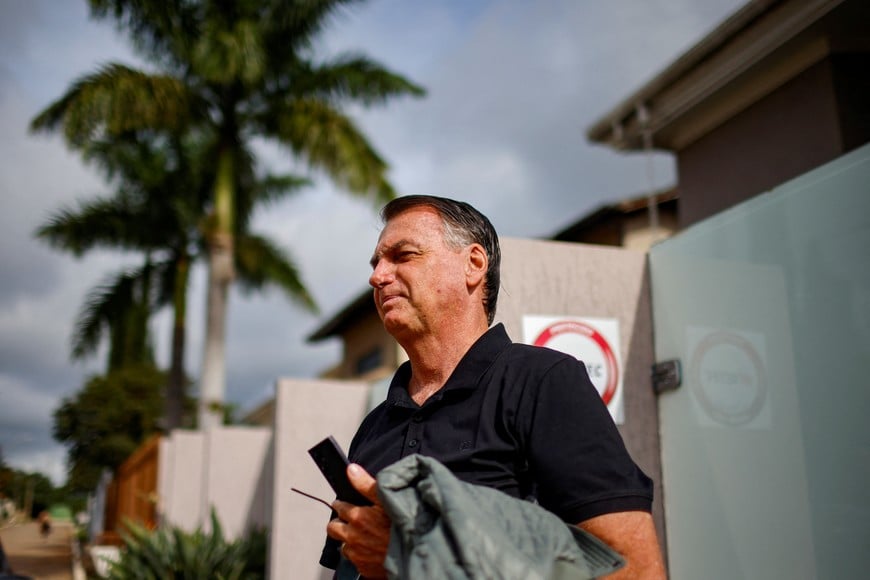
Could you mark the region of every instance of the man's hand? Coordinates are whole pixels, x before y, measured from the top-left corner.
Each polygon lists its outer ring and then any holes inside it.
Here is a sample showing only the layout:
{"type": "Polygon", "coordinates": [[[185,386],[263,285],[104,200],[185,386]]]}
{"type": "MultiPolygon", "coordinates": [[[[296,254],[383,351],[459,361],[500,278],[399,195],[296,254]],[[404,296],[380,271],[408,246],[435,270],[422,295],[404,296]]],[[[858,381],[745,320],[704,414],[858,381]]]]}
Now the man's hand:
{"type": "Polygon", "coordinates": [[[381,579],[387,577],[383,566],[389,542],[390,521],[379,502],[376,491],[376,480],[358,464],[350,464],[346,470],[352,485],[375,505],[363,507],[337,500],[331,505],[339,516],[328,523],[327,534],[331,537],[342,542],[342,554],[354,564],[361,575],[368,579],[381,579]]]}

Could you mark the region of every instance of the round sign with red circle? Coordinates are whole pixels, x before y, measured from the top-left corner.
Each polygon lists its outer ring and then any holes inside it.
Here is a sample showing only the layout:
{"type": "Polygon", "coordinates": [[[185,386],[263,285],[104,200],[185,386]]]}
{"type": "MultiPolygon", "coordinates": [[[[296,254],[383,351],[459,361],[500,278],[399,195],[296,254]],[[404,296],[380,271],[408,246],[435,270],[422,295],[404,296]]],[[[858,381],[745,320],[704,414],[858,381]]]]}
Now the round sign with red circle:
{"type": "MultiPolygon", "coordinates": [[[[574,320],[554,322],[542,330],[532,344],[539,346],[547,346],[573,355],[570,348],[561,348],[553,343],[571,334],[575,338],[580,337],[584,342],[591,343],[596,353],[600,353],[600,357],[604,368],[604,381],[596,381],[594,377],[590,377],[598,390],[605,404],[609,404],[616,393],[619,382],[619,370],[617,360],[613,350],[605,338],[598,330],[586,323],[574,320]]],[[[589,368],[590,361],[582,360],[589,368]]]]}

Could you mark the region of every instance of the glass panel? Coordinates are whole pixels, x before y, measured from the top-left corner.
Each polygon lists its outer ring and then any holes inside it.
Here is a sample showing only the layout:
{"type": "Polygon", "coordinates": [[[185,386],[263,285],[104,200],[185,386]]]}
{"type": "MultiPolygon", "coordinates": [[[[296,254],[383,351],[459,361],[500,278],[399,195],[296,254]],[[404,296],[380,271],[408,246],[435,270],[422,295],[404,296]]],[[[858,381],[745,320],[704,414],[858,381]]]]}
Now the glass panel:
{"type": "Polygon", "coordinates": [[[659,398],[665,510],[671,575],[674,580],[704,578],[865,578],[870,564],[870,389],[867,376],[870,359],[870,144],[816,170],[701,223],[650,250],[657,361],[680,359],[683,371],[683,386],[659,398]]]}

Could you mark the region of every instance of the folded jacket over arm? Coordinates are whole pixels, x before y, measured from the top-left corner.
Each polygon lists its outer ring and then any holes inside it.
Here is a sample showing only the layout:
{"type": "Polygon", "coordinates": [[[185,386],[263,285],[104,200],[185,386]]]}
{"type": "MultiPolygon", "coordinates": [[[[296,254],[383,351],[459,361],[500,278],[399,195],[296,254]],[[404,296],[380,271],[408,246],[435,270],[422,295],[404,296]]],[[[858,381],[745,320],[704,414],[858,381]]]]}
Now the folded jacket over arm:
{"type": "Polygon", "coordinates": [[[534,503],[513,498],[497,490],[462,482],[434,458],[413,454],[382,470],[377,476],[379,496],[392,521],[390,541],[385,567],[391,579],[435,580],[448,579],[558,580],[590,578],[615,571],[624,563],[621,557],[599,540],[576,527],[567,525],[557,517],[534,503]]]}

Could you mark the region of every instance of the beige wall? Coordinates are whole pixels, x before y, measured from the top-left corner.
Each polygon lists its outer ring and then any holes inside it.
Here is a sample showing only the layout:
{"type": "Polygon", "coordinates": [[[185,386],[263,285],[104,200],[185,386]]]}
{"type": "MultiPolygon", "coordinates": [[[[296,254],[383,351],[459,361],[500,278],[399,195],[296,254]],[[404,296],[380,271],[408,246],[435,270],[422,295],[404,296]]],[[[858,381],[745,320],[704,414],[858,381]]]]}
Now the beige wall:
{"type": "Polygon", "coordinates": [[[654,395],[650,377],[653,360],[649,283],[645,252],[610,247],[570,243],[502,238],[502,279],[496,320],[504,323],[512,340],[522,341],[522,320],[524,315],[558,315],[618,319],[623,364],[625,420],[619,429],[633,458],[655,482],[654,515],[660,535],[664,542],[664,520],[662,504],[661,471],[657,401],[654,395]]]}

